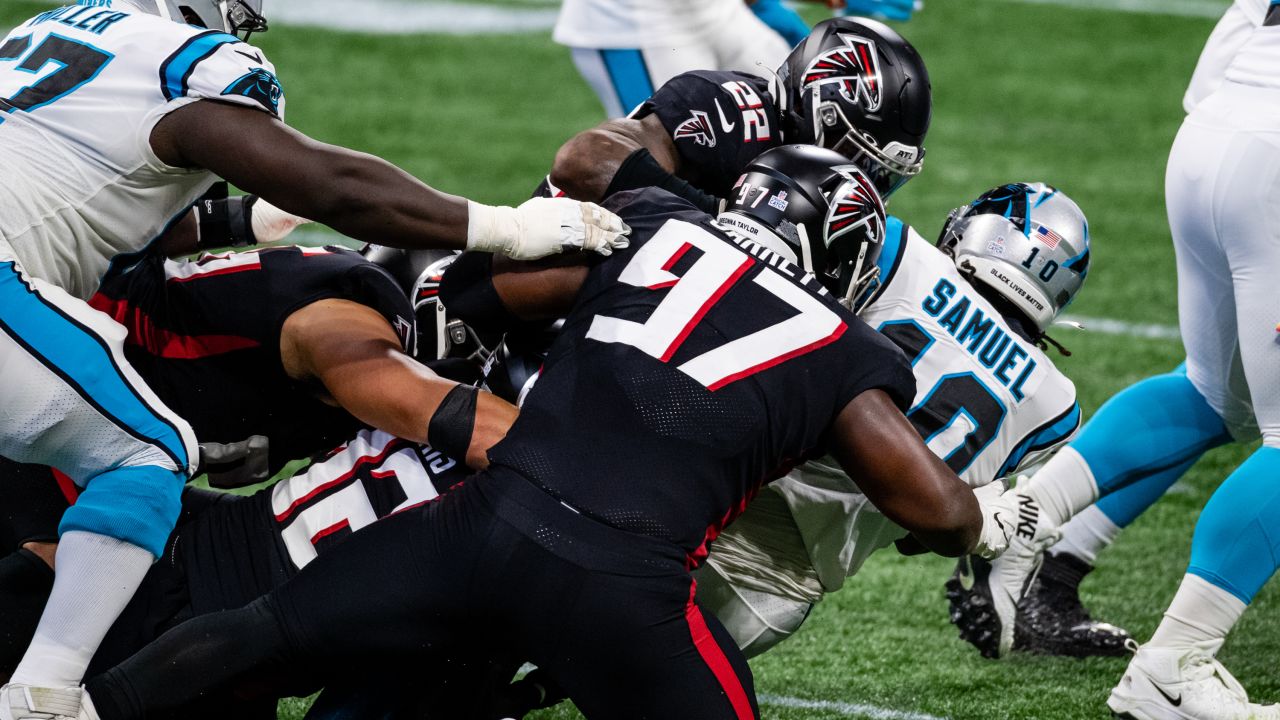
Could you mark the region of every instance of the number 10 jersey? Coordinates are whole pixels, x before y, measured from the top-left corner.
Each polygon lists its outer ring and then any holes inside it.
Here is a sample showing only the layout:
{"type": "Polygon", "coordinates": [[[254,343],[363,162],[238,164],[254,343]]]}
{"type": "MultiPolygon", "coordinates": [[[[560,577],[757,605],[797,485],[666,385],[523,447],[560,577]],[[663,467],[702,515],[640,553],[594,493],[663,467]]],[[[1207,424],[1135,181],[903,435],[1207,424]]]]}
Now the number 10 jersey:
{"type": "MultiPolygon", "coordinates": [[[[1043,460],[1073,436],[1082,420],[1073,384],[1038,347],[1018,334],[1004,317],[958,271],[953,261],[899,220],[890,217],[879,265],[881,282],[872,301],[860,316],[901,348],[911,362],[918,388],[907,416],[932,451],[973,488],[1010,476],[1043,460]]],[[[766,496],[725,535],[708,562],[737,585],[813,603],[825,592],[835,591],[858,570],[871,553],[905,536],[906,532],[879,513],[834,462],[826,458],[804,464],[769,487],[766,496]]]]}

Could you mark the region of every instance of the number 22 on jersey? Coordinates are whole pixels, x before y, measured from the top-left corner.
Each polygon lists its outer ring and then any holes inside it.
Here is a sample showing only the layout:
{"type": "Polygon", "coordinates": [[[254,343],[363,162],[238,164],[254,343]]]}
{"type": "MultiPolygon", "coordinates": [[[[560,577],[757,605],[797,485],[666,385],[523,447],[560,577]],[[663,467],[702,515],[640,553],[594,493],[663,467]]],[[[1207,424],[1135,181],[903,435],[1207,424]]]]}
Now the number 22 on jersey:
{"type": "MultiPolygon", "coordinates": [[[[600,315],[595,316],[585,338],[602,342],[628,344],[663,362],[668,362],[708,313],[758,261],[697,225],[674,220],[667,222],[633,257],[618,278],[618,282],[667,294],[644,323],[600,315]],[[701,253],[681,277],[670,272],[691,249],[701,253]]],[[[751,280],[779,302],[794,309],[797,313],[778,323],[728,342],[681,363],[677,368],[712,391],[833,342],[843,334],[847,326],[839,315],[817,298],[767,266],[751,280]]]]}

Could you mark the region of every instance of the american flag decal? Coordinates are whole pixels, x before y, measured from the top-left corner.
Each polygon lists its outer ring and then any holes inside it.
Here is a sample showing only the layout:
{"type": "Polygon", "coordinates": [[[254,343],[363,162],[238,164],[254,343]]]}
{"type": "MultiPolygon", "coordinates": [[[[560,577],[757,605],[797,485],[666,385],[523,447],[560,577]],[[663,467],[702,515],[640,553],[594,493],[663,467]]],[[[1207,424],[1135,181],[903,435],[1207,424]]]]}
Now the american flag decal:
{"type": "Polygon", "coordinates": [[[1052,230],[1042,225],[1037,225],[1035,231],[1035,237],[1041,242],[1051,249],[1056,248],[1063,238],[1058,234],[1052,230]]]}

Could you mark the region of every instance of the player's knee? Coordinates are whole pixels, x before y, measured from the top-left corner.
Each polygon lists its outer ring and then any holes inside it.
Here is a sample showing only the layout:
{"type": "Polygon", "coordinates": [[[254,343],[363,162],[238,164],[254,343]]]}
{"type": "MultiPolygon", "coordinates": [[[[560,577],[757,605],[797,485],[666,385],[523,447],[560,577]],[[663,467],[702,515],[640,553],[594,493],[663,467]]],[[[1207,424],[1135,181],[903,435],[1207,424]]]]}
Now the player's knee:
{"type": "Polygon", "coordinates": [[[160,557],[181,509],[181,492],[186,480],[186,474],[155,465],[124,467],[102,473],[91,479],[75,504],[63,516],[58,532],[83,531],[115,538],[141,547],[160,557]]]}

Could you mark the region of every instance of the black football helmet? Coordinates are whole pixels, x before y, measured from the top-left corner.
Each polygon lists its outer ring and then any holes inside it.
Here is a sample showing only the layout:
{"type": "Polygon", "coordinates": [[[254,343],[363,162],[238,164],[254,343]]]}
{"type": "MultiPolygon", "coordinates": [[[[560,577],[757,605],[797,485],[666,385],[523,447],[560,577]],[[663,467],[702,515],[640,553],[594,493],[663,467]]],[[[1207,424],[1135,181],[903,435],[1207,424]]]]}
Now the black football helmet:
{"type": "Polygon", "coordinates": [[[766,151],[747,166],[735,185],[725,210],[717,219],[722,227],[766,246],[778,246],[774,238],[782,239],[798,264],[857,313],[879,271],[876,264],[885,239],[886,216],[882,201],[871,179],[858,166],[836,152],[811,145],[789,145],[766,151]]]}
{"type": "Polygon", "coordinates": [[[913,46],[894,30],[880,22],[863,18],[840,17],[823,21],[815,26],[807,38],[794,48],[778,72],[785,98],[784,119],[787,141],[814,144],[837,151],[854,162],[871,177],[882,197],[886,198],[921,170],[925,150],[923,144],[931,119],[932,105],[930,81],[924,62],[913,46]]]}
{"type": "Polygon", "coordinates": [[[482,340],[473,329],[458,319],[450,319],[439,299],[439,285],[444,272],[458,257],[457,252],[446,250],[405,250],[370,244],[361,251],[366,259],[380,266],[390,274],[407,294],[415,310],[417,337],[413,354],[416,359],[424,363],[450,358],[467,359],[483,366],[491,353],[490,345],[482,340]]]}

